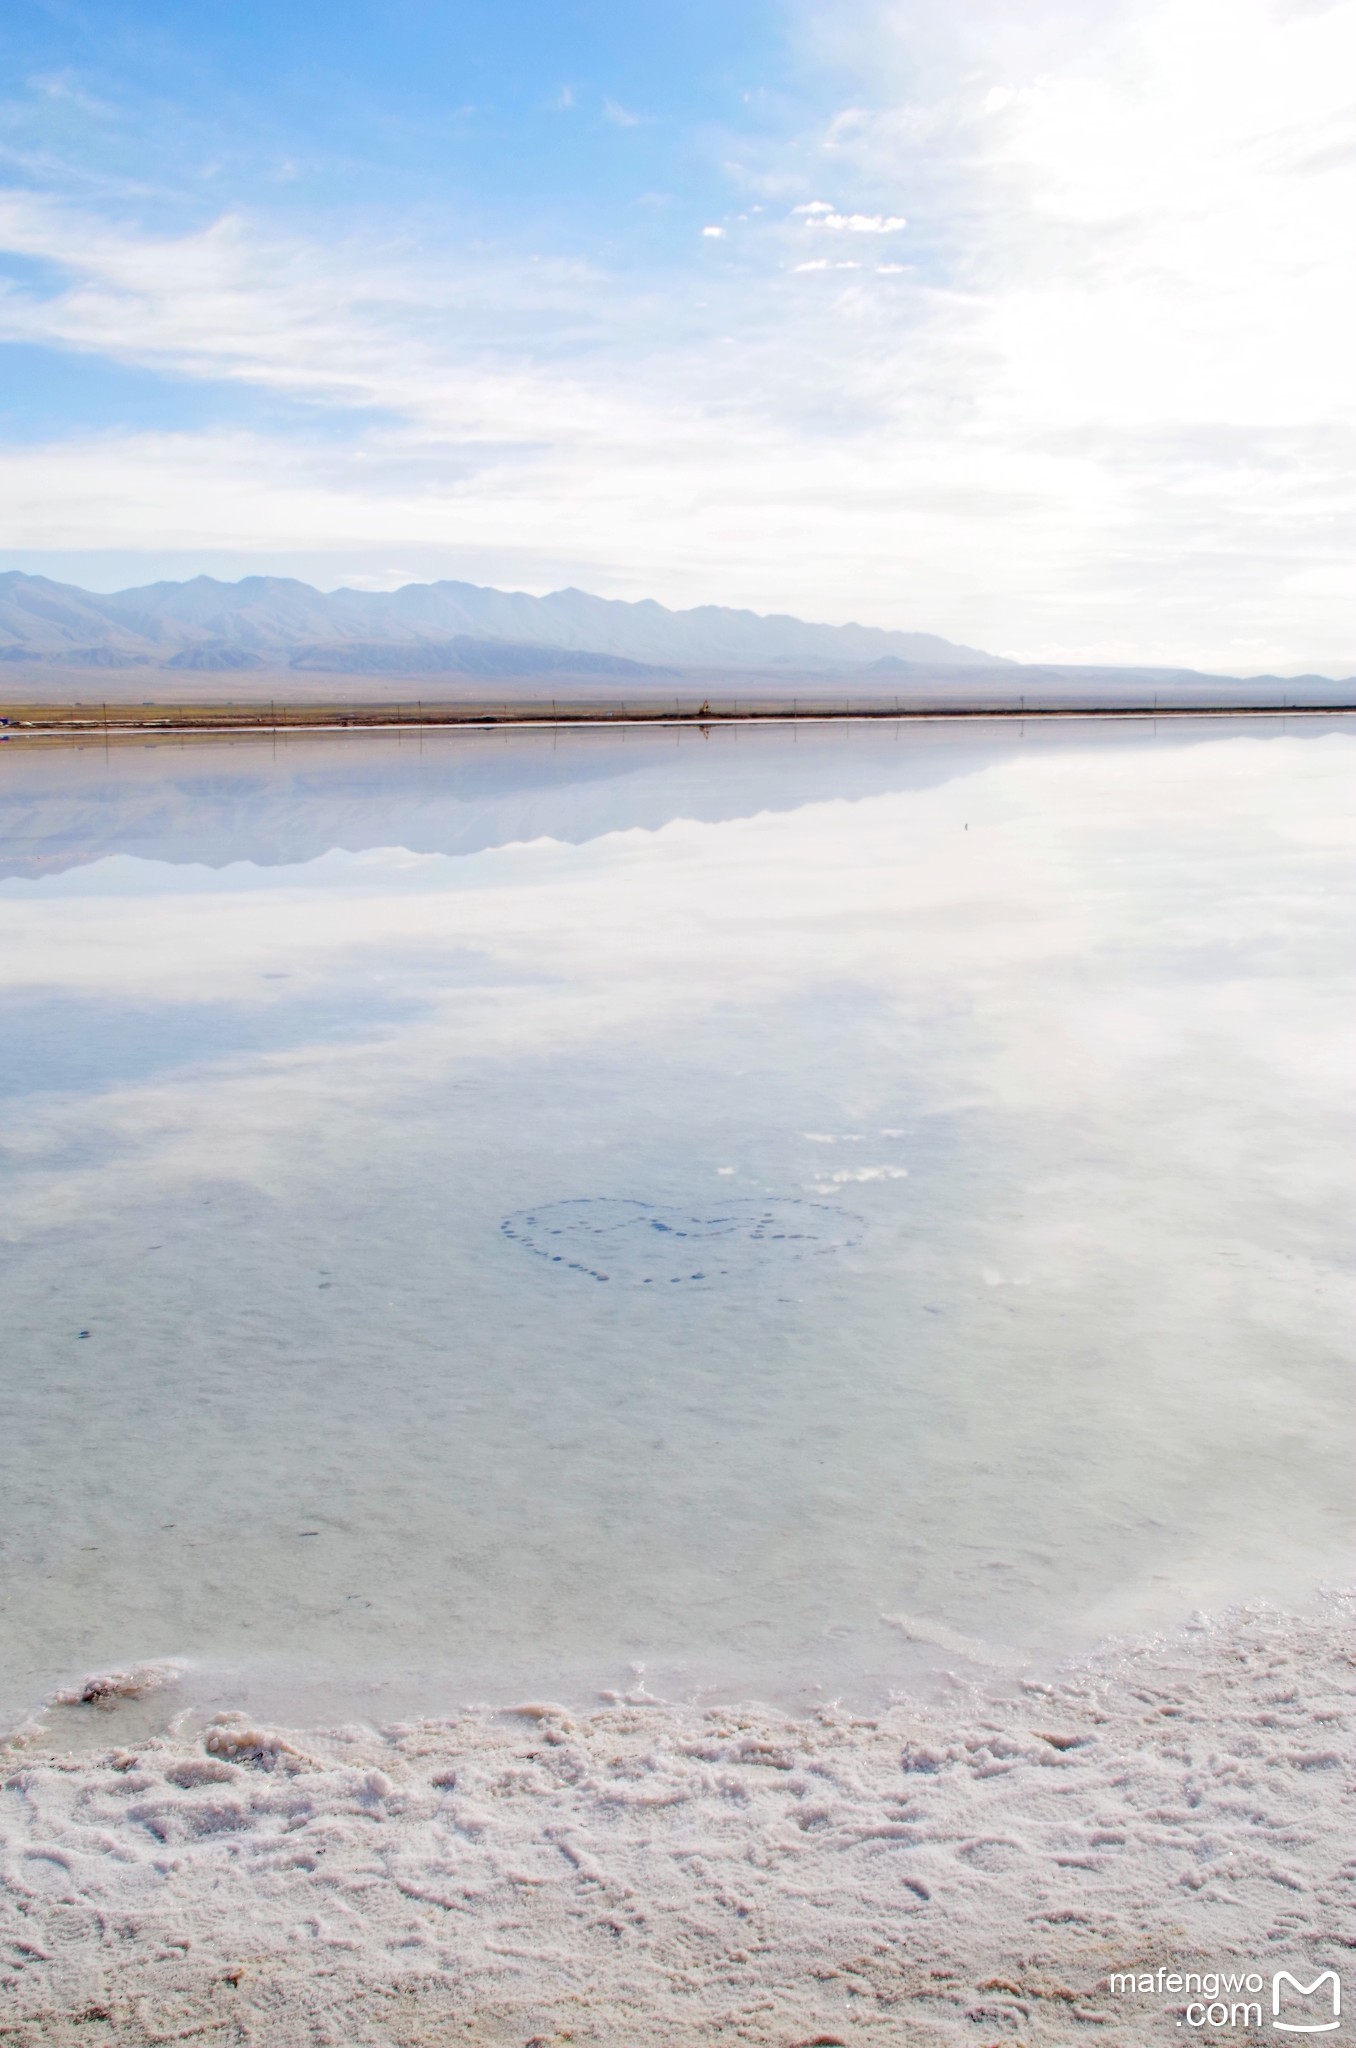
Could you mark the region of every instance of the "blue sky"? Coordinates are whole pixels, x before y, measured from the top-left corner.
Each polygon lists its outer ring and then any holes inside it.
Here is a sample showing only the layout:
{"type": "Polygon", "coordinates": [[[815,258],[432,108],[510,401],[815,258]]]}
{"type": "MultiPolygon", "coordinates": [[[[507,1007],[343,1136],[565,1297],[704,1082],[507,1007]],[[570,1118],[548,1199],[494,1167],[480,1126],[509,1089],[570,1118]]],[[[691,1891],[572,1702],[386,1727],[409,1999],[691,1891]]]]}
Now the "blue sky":
{"type": "Polygon", "coordinates": [[[159,574],[278,572],[375,586],[443,574],[537,590],[571,582],[612,595],[727,602],[932,630],[1007,652],[1063,658],[1181,660],[1232,668],[1310,661],[1353,668],[1351,227],[1356,214],[1356,0],[1100,0],[899,0],[683,5],[68,5],[9,0],[0,39],[0,561],[107,588],[159,574]]]}

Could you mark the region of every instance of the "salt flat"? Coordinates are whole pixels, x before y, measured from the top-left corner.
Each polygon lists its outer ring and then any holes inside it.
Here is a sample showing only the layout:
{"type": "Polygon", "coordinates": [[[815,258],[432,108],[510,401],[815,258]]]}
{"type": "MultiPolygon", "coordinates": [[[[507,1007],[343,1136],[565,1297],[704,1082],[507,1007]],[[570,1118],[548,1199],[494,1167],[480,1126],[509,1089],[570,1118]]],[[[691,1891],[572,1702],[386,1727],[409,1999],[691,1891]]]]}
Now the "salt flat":
{"type": "Polygon", "coordinates": [[[1116,1990],[1110,1976],[1168,1969],[1259,1977],[1287,1967],[1307,1981],[1351,1952],[1351,1610],[1340,1601],[1298,1620],[1260,1612],[1099,1658],[994,1697],[958,1686],[945,1706],[856,1717],[831,1706],[807,1720],[752,1707],[678,1712],[642,1694],[580,1715],[546,1702],[397,1727],[291,1734],[233,1716],[146,1740],[119,1741],[117,1703],[102,1711],[108,1736],[92,1753],[63,1755],[39,1732],[5,1751],[0,1909],[8,2014],[1,2038],[21,2043],[198,2038],[294,2044],[569,2041],[603,2043],[1082,2040],[1090,2033],[1121,2048],[1181,2038],[1183,1998],[1116,1990]]]}

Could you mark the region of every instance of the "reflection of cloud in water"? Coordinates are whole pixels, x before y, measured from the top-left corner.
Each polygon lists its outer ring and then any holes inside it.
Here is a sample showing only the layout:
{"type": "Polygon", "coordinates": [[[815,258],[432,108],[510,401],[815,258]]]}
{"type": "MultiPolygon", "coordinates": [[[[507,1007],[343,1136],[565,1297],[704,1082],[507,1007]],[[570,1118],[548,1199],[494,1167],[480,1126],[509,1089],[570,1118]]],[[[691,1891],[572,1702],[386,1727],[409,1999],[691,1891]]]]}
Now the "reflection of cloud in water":
{"type": "Polygon", "coordinates": [[[155,1653],[250,1661],[265,1692],[296,1671],[358,1674],[338,1713],[396,1674],[420,1713],[479,1688],[587,1686],[639,1658],[677,1684],[891,1686],[923,1658],[880,1621],[905,1612],[1005,1654],[1262,1595],[1282,1603],[1346,1568],[1350,1193],[1352,739],[1221,737],[949,753],[972,771],[900,790],[874,739],[879,788],[803,737],[795,787],[755,748],[767,809],[703,823],[683,749],[676,782],[655,766],[650,811],[591,790],[495,819],[527,841],[474,852],[456,832],[380,849],[382,771],[365,750],[346,756],[362,830],[302,801],[298,844],[336,847],[303,868],[171,869],[108,832],[97,868],[0,885],[0,1034],[8,1028],[0,1148],[1,1546],[19,1561],[0,1620],[0,1708],[155,1653]]]}
{"type": "Polygon", "coordinates": [[[696,1215],[680,1207],[655,1205],[632,1199],[580,1196],[509,1215],[500,1226],[506,1236],[547,1262],[602,1282],[614,1280],[635,1285],[717,1280],[746,1269],[833,1253],[860,1241],[861,1219],[844,1210],[794,1198],[740,1199],[723,1203],[715,1214],[696,1215]]]}
{"type": "Polygon", "coordinates": [[[858,1169],[843,1169],[817,1176],[814,1186],[825,1191],[849,1184],[904,1180],[909,1177],[907,1168],[896,1166],[869,1166],[858,1169]]]}

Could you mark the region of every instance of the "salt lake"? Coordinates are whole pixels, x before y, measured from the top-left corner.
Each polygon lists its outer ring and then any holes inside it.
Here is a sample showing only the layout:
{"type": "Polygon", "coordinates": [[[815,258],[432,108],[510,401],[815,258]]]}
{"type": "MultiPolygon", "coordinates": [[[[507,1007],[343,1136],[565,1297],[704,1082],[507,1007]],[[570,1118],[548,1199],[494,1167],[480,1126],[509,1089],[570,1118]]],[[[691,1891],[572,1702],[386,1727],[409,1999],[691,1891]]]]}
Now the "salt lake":
{"type": "Polygon", "coordinates": [[[1356,733],[1348,721],[1037,726],[1028,724],[474,734],[6,749],[0,757],[0,1018],[3,1022],[0,1230],[0,1710],[18,1716],[90,1671],[181,1659],[190,1698],[297,1718],[440,1710],[532,1692],[870,1700],[954,1670],[1003,1672],[1247,1598],[1294,1606],[1348,1575],[1356,733]]]}

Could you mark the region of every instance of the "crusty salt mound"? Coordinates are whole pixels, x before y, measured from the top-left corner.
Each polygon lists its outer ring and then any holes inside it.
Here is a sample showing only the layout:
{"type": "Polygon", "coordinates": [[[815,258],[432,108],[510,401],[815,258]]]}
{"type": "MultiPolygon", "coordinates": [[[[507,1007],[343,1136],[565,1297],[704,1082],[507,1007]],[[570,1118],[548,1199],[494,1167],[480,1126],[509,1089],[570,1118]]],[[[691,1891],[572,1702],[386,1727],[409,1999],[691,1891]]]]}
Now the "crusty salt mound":
{"type": "Polygon", "coordinates": [[[1181,1998],[1118,1992],[1111,1972],[1250,1970],[1344,1968],[1352,1998],[1351,1844],[1349,1718],[1353,1669],[1348,1603],[1300,1619],[1253,1613],[1171,1642],[1137,1647],[993,1698],[958,1690],[955,1709],[789,1719],[758,1709],[699,1712],[624,1701],[581,1716],[544,1704],[386,1730],[283,1734],[226,1716],[200,1732],[78,1758],[42,1748],[31,1732],[5,1752],[0,1814],[0,2041],[19,2044],[202,2042],[387,2048],[414,2043],[751,2044],[1100,2042],[1126,2048],[1183,2039],[1181,1998]]]}
{"type": "Polygon", "coordinates": [[[143,1699],[174,1684],[182,1676],[182,1666],[163,1662],[90,1675],[78,1687],[59,1691],[54,1696],[54,1704],[63,1706],[82,1705],[111,1709],[121,1701],[143,1699]]]}

